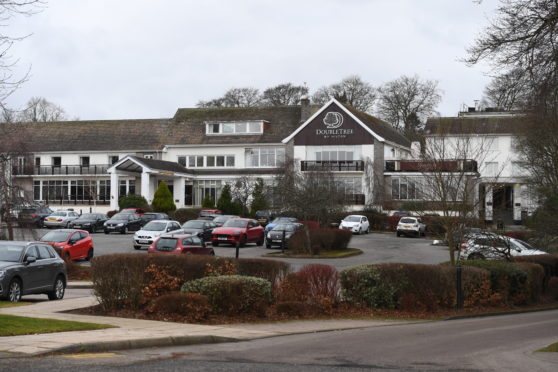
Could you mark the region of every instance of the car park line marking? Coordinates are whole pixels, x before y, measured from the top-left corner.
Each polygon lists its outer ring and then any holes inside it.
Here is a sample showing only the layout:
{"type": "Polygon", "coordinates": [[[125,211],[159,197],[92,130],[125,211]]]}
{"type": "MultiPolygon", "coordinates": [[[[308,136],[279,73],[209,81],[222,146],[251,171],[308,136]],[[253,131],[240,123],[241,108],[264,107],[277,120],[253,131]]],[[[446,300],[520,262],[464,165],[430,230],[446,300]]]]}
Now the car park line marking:
{"type": "Polygon", "coordinates": [[[66,355],[62,356],[65,358],[76,359],[84,359],[101,358],[122,357],[125,355],[121,355],[114,353],[86,353],[84,354],[78,354],[66,355]]]}

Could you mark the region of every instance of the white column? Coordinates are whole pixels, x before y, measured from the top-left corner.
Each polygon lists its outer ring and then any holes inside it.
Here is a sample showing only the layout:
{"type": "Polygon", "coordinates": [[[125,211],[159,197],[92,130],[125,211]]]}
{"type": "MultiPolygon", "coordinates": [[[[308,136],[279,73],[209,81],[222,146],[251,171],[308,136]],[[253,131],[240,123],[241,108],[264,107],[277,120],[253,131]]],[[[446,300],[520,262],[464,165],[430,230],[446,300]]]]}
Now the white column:
{"type": "Polygon", "coordinates": [[[117,173],[114,169],[110,174],[110,209],[113,210],[119,210],[118,200],[119,198],[119,178],[117,173]]]}
{"type": "Polygon", "coordinates": [[[493,220],[493,192],[492,187],[487,185],[486,189],[485,204],[485,219],[490,221],[493,220]]]}
{"type": "Polygon", "coordinates": [[[151,204],[152,200],[151,186],[150,179],[150,173],[143,171],[141,175],[141,196],[142,196],[146,199],[149,204],[151,204]]]}
{"type": "Polygon", "coordinates": [[[185,199],[185,181],[184,177],[180,177],[178,178],[173,180],[173,193],[174,201],[177,207],[178,208],[182,208],[184,207],[185,199]]]}

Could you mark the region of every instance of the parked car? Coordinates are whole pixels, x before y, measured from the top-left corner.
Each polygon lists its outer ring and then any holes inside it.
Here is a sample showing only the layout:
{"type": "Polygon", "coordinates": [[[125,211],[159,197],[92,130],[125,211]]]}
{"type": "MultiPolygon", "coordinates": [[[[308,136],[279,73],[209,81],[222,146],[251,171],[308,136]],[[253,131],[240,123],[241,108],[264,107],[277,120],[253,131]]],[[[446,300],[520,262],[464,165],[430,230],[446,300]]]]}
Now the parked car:
{"type": "Polygon", "coordinates": [[[91,233],[93,233],[99,230],[103,230],[104,224],[108,219],[107,214],[95,213],[84,213],[74,220],[70,222],[68,227],[74,229],[81,229],[86,230],[91,233]]]}
{"type": "Polygon", "coordinates": [[[145,213],[145,210],[141,208],[124,208],[118,213],[133,213],[141,216],[142,215],[145,213]]]}
{"type": "Polygon", "coordinates": [[[53,211],[47,206],[34,206],[32,207],[28,207],[21,209],[18,215],[18,225],[23,227],[24,226],[29,226],[33,225],[37,227],[43,227],[44,218],[53,213],[53,211]]]}
{"type": "Polygon", "coordinates": [[[339,226],[339,229],[348,230],[359,235],[364,233],[368,235],[370,228],[369,222],[366,216],[360,215],[349,215],[342,220],[339,226]]]}
{"type": "Polygon", "coordinates": [[[240,218],[240,216],[234,215],[218,215],[220,216],[216,216],[212,221],[216,226],[216,227],[220,227],[221,226],[228,220],[232,218],[240,218]]]}
{"type": "Polygon", "coordinates": [[[167,233],[172,233],[180,231],[181,226],[177,221],[165,220],[154,220],[149,222],[133,235],[133,245],[134,249],[138,250],[142,248],[147,248],[160,236],[167,233]]]}
{"type": "Polygon", "coordinates": [[[186,234],[174,234],[172,235],[159,237],[154,243],[149,246],[148,253],[179,254],[198,254],[215,255],[214,248],[206,246],[205,242],[196,235],[186,234]]]}
{"type": "Polygon", "coordinates": [[[269,223],[265,226],[265,233],[267,234],[273,228],[277,225],[283,223],[298,223],[298,219],[294,217],[293,217],[280,216],[275,218],[269,223]]]}
{"type": "Polygon", "coordinates": [[[395,211],[393,212],[392,212],[391,216],[396,216],[400,217],[407,216],[411,216],[411,213],[407,211],[395,211]]]}
{"type": "Polygon", "coordinates": [[[183,224],[181,229],[183,233],[188,234],[192,234],[200,236],[205,242],[211,240],[211,236],[213,229],[217,227],[215,223],[212,221],[201,219],[196,220],[192,220],[188,221],[183,224]]]}
{"type": "Polygon", "coordinates": [[[79,214],[71,210],[58,210],[44,218],[43,226],[49,228],[67,228],[71,222],[79,217],[79,214]]]}
{"type": "Polygon", "coordinates": [[[477,234],[462,243],[460,247],[461,253],[461,257],[471,260],[496,259],[505,259],[516,256],[547,254],[546,252],[538,250],[526,242],[513,238],[490,233],[488,234],[477,234]]]}
{"type": "Polygon", "coordinates": [[[396,234],[398,237],[402,235],[424,236],[426,232],[426,226],[419,217],[402,217],[399,221],[396,230],[396,234]]]}
{"type": "Polygon", "coordinates": [[[261,225],[265,227],[275,216],[274,217],[274,212],[270,210],[259,210],[255,212],[255,218],[261,225]]]}
{"type": "Polygon", "coordinates": [[[280,224],[276,225],[273,229],[266,234],[266,238],[265,242],[268,249],[275,245],[276,246],[281,246],[283,243],[283,237],[284,235],[285,243],[284,247],[287,248],[289,239],[299,230],[303,228],[304,225],[300,223],[288,223],[284,224],[280,224]]]}
{"type": "Polygon", "coordinates": [[[67,276],[64,262],[50,245],[39,242],[5,241],[0,241],[0,298],[13,302],[19,302],[23,295],[34,294],[47,294],[50,300],[58,300],[64,298],[67,276]]]}
{"type": "Polygon", "coordinates": [[[141,220],[139,215],[135,213],[117,213],[104,223],[103,229],[105,234],[109,234],[111,232],[120,232],[122,235],[129,231],[138,231],[141,227],[141,220]]]}
{"type": "Polygon", "coordinates": [[[59,229],[48,232],[39,240],[52,246],[56,251],[60,257],[71,260],[84,259],[88,261],[92,259],[94,255],[94,250],[93,241],[89,233],[85,230],[65,229],[59,229]]]}
{"type": "Polygon", "coordinates": [[[222,214],[222,212],[220,210],[216,209],[202,209],[199,214],[198,219],[207,219],[212,220],[217,217],[217,216],[222,214]]]}
{"type": "Polygon", "coordinates": [[[146,213],[145,213],[140,216],[142,225],[143,226],[149,222],[153,220],[170,220],[170,218],[166,213],[154,212],[148,212],[146,213]]]}
{"type": "Polygon", "coordinates": [[[238,245],[242,247],[247,243],[255,242],[259,246],[264,245],[264,229],[256,220],[240,218],[233,219],[229,219],[222,227],[214,228],[211,238],[213,246],[217,246],[222,243],[229,244],[238,245]]]}

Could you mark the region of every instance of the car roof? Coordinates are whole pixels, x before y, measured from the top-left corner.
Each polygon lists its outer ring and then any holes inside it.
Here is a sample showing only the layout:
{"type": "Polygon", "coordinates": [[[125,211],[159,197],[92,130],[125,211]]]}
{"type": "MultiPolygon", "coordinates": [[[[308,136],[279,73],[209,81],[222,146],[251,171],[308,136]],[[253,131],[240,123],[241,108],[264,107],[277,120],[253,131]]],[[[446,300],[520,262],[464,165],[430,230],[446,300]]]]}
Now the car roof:
{"type": "Polygon", "coordinates": [[[149,222],[149,223],[156,222],[165,222],[163,223],[177,222],[178,224],[178,221],[171,220],[165,219],[155,219],[150,221],[149,222]]]}
{"type": "Polygon", "coordinates": [[[166,234],[161,236],[161,238],[173,238],[180,239],[188,237],[197,237],[197,234],[178,233],[179,234],[166,234]]]}
{"type": "Polygon", "coordinates": [[[22,246],[26,246],[33,243],[39,243],[44,244],[44,242],[30,241],[0,241],[0,246],[3,245],[9,245],[14,246],[12,245],[22,246]]]}

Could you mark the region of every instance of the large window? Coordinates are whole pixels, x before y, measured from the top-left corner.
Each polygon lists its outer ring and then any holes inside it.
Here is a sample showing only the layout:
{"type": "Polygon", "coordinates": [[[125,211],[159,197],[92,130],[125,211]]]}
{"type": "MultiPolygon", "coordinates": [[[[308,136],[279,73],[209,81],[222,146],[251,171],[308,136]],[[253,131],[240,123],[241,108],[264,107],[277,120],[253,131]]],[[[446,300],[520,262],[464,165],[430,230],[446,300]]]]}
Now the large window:
{"type": "Polygon", "coordinates": [[[220,195],[222,183],[220,180],[201,180],[199,181],[194,181],[194,190],[195,188],[194,203],[196,205],[201,205],[203,199],[207,196],[211,197],[215,204],[216,203],[220,195]]]}
{"type": "Polygon", "coordinates": [[[235,159],[234,155],[206,155],[208,156],[200,155],[191,155],[189,156],[178,156],[178,162],[179,164],[189,168],[212,167],[235,167],[235,159]]]}
{"type": "Polygon", "coordinates": [[[407,178],[405,177],[397,178],[393,177],[392,180],[392,200],[417,200],[421,198],[420,191],[420,183],[417,179],[413,178],[407,178]]]}
{"type": "Polygon", "coordinates": [[[306,152],[306,160],[311,161],[346,161],[359,160],[361,156],[361,146],[308,146],[306,152]]]}
{"type": "MultiPolygon", "coordinates": [[[[52,180],[50,181],[42,181],[42,199],[47,201],[68,200],[68,181],[60,180],[52,180]]],[[[36,189],[34,193],[36,193],[36,189]]]]}
{"type": "Polygon", "coordinates": [[[285,152],[284,148],[266,147],[260,148],[245,148],[245,160],[247,168],[254,167],[277,167],[281,165],[284,161],[285,156],[285,152]]]}
{"type": "Polygon", "coordinates": [[[263,133],[263,121],[240,121],[236,122],[206,122],[206,134],[211,135],[242,135],[259,134],[263,133]]]}
{"type": "MultiPolygon", "coordinates": [[[[35,201],[60,202],[90,202],[95,201],[102,202],[106,202],[110,200],[110,180],[74,180],[70,181],[64,180],[39,180],[33,182],[33,197],[35,201]]],[[[129,180],[133,183],[135,181],[129,180]]]]}

